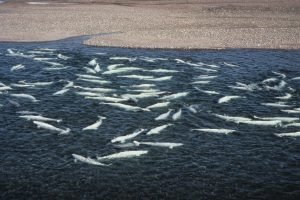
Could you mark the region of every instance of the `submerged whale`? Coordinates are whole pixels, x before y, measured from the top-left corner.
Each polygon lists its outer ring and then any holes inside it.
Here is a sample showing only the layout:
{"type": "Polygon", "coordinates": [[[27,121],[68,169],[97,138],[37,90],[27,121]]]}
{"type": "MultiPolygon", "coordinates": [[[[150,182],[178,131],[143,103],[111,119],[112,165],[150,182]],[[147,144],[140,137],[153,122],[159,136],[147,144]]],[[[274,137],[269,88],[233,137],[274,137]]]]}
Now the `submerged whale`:
{"type": "Polygon", "coordinates": [[[62,121],[62,119],[56,119],[44,117],[40,115],[22,115],[18,117],[26,119],[28,120],[37,121],[51,121],[58,122],[58,123],[62,121]]]}

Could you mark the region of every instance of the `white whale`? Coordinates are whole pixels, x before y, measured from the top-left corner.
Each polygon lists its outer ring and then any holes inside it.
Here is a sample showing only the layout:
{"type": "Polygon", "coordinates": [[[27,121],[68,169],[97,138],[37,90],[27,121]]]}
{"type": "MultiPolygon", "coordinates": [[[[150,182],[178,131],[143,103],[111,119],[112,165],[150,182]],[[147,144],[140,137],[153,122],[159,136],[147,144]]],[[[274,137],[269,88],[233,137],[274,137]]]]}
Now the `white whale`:
{"type": "Polygon", "coordinates": [[[94,92],[98,92],[102,93],[102,92],[104,93],[113,92],[117,91],[115,89],[107,88],[101,88],[97,87],[97,88],[84,87],[78,86],[74,86],[74,88],[77,88],[82,90],[94,92]]]}
{"type": "Polygon", "coordinates": [[[26,84],[34,86],[48,86],[53,84],[53,81],[47,82],[35,82],[29,83],[25,81],[19,81],[19,83],[26,84]]]}
{"type": "Polygon", "coordinates": [[[267,121],[261,120],[251,120],[247,121],[241,121],[240,123],[248,124],[253,125],[268,126],[281,126],[282,124],[280,120],[271,120],[267,121]]]}
{"type": "Polygon", "coordinates": [[[280,85],[272,86],[274,87],[269,86],[265,86],[266,89],[269,90],[281,91],[287,84],[285,81],[281,80],[279,84],[280,85]]]}
{"type": "Polygon", "coordinates": [[[10,94],[10,96],[18,98],[22,98],[30,100],[33,102],[37,102],[40,100],[37,100],[34,96],[27,94],[10,94]]]}
{"type": "Polygon", "coordinates": [[[101,157],[97,156],[97,160],[109,160],[116,159],[129,158],[138,157],[148,153],[148,151],[146,150],[139,150],[135,151],[125,151],[117,153],[111,154],[112,155],[103,156],[101,157]]]}
{"type": "Polygon", "coordinates": [[[117,68],[117,67],[124,66],[124,64],[114,64],[107,66],[108,71],[109,70],[113,70],[117,68]]]}
{"type": "Polygon", "coordinates": [[[240,67],[237,65],[233,64],[225,62],[224,63],[223,61],[224,65],[231,67],[240,67]]]}
{"type": "Polygon", "coordinates": [[[102,101],[111,102],[115,103],[124,102],[128,101],[128,99],[120,98],[113,97],[99,96],[88,96],[84,98],[88,99],[92,99],[102,101]]]}
{"type": "Polygon", "coordinates": [[[274,82],[278,81],[278,79],[273,77],[272,78],[268,78],[262,81],[262,83],[267,83],[274,82]]]}
{"type": "Polygon", "coordinates": [[[149,72],[160,73],[176,73],[180,71],[175,70],[171,70],[159,68],[160,69],[148,70],[149,72]]]}
{"type": "Polygon", "coordinates": [[[284,126],[285,127],[300,127],[300,123],[291,123],[284,126]]]}
{"type": "Polygon", "coordinates": [[[197,81],[191,82],[191,84],[209,84],[210,82],[211,81],[204,80],[201,80],[197,81]]]}
{"type": "Polygon", "coordinates": [[[291,107],[291,105],[287,105],[286,102],[278,102],[274,103],[261,103],[261,105],[269,106],[273,107],[286,108],[291,107]]]}
{"type": "Polygon", "coordinates": [[[221,68],[219,66],[212,64],[206,64],[204,65],[212,68],[221,68]]]}
{"type": "Polygon", "coordinates": [[[64,87],[64,89],[67,88],[73,87],[74,86],[74,82],[72,81],[66,81],[68,82],[64,87]]]}
{"type": "Polygon", "coordinates": [[[67,66],[63,67],[44,67],[43,70],[48,71],[55,71],[62,70],[70,68],[70,66],[67,66]]]}
{"type": "Polygon", "coordinates": [[[152,93],[155,94],[153,93],[160,95],[158,94],[163,94],[167,92],[161,91],[158,89],[152,89],[148,88],[150,89],[127,89],[127,91],[131,92],[135,92],[148,93],[152,93]]]}
{"type": "Polygon", "coordinates": [[[129,87],[136,88],[143,88],[147,89],[148,88],[154,87],[157,85],[153,84],[142,84],[138,85],[132,85],[129,87]]]}
{"type": "Polygon", "coordinates": [[[12,90],[13,89],[9,86],[4,85],[6,86],[1,86],[0,88],[0,92],[8,90],[12,90]]]}
{"type": "Polygon", "coordinates": [[[195,86],[194,88],[199,91],[206,94],[211,95],[217,95],[221,93],[215,91],[203,90],[195,86]]]}
{"type": "Polygon", "coordinates": [[[52,125],[48,124],[44,122],[37,121],[33,121],[34,124],[36,124],[38,128],[42,128],[48,130],[57,132],[62,135],[67,134],[71,131],[68,127],[66,130],[65,130],[55,127],[52,125]]]}
{"type": "Polygon", "coordinates": [[[90,92],[76,92],[74,93],[81,96],[85,96],[85,98],[94,97],[100,97],[104,95],[102,93],[90,92]]]}
{"type": "Polygon", "coordinates": [[[97,62],[97,58],[93,59],[92,60],[88,62],[88,65],[92,66],[96,66],[98,63],[97,62]]]}
{"type": "Polygon", "coordinates": [[[300,77],[295,77],[290,80],[300,80],[300,77]]]}
{"type": "Polygon", "coordinates": [[[155,97],[158,97],[160,93],[161,92],[146,92],[148,93],[133,94],[125,94],[121,95],[121,97],[125,98],[129,99],[127,98],[140,99],[155,97]]]}
{"type": "Polygon", "coordinates": [[[231,101],[231,100],[240,98],[244,98],[245,97],[237,96],[225,96],[223,97],[218,100],[218,103],[225,103],[231,101]]]}
{"type": "Polygon", "coordinates": [[[147,107],[146,108],[148,109],[161,108],[169,106],[170,102],[161,102],[154,104],[147,107]]]}
{"type": "Polygon", "coordinates": [[[291,114],[299,114],[300,112],[299,110],[287,110],[283,109],[280,111],[285,112],[291,114]]]}
{"type": "Polygon", "coordinates": [[[300,135],[300,131],[298,132],[284,133],[273,134],[279,137],[299,137],[300,135]]]}
{"type": "Polygon", "coordinates": [[[44,58],[36,57],[34,58],[33,59],[33,60],[38,61],[46,61],[51,60],[55,60],[58,58],[44,58]]]}
{"type": "Polygon", "coordinates": [[[16,65],[12,67],[11,67],[10,71],[12,72],[17,70],[25,68],[25,66],[21,64],[17,65],[16,65]]]}
{"type": "Polygon", "coordinates": [[[23,53],[19,52],[15,52],[11,49],[7,49],[8,54],[6,54],[7,56],[18,57],[28,58],[32,58],[35,56],[33,55],[26,55],[23,53]]]}
{"type": "Polygon", "coordinates": [[[145,134],[148,135],[158,134],[162,131],[168,127],[174,125],[172,124],[168,124],[160,126],[159,126],[155,128],[152,129],[145,134]]]}
{"type": "Polygon", "coordinates": [[[204,75],[200,75],[194,78],[197,79],[202,79],[200,80],[213,79],[218,77],[218,76],[204,75]]]}
{"type": "Polygon", "coordinates": [[[173,114],[172,119],[175,121],[179,120],[181,117],[182,113],[182,109],[180,108],[177,112],[173,114]]]}
{"type": "Polygon", "coordinates": [[[86,70],[86,73],[96,74],[97,73],[94,69],[86,67],[82,67],[86,70]]]}
{"type": "Polygon", "coordinates": [[[150,111],[149,109],[145,108],[143,108],[135,106],[127,105],[119,103],[102,103],[102,102],[99,104],[103,104],[112,106],[123,109],[127,111],[131,111],[135,112],[140,111],[150,111]]]}
{"type": "Polygon", "coordinates": [[[162,147],[166,147],[172,149],[175,147],[178,147],[183,145],[182,143],[178,143],[162,142],[143,142],[133,141],[133,142],[136,146],[145,145],[153,146],[162,147]]]}
{"type": "Polygon", "coordinates": [[[99,64],[96,64],[95,68],[94,66],[94,71],[97,72],[98,72],[102,71],[99,64]]]}
{"type": "Polygon", "coordinates": [[[85,74],[76,74],[76,76],[80,77],[78,78],[91,79],[102,79],[102,78],[97,76],[85,74]]]}
{"type": "Polygon", "coordinates": [[[197,113],[198,111],[195,109],[199,106],[195,105],[193,105],[187,106],[185,105],[184,107],[189,110],[189,111],[193,113],[197,113]]]}
{"type": "Polygon", "coordinates": [[[65,89],[63,89],[58,91],[52,94],[56,96],[57,95],[62,95],[70,90],[67,88],[65,89]]]}
{"type": "Polygon", "coordinates": [[[251,121],[251,120],[250,118],[242,117],[230,116],[226,115],[212,114],[215,116],[221,119],[223,119],[227,121],[238,123],[240,123],[244,121],[251,121]]]}
{"type": "Polygon", "coordinates": [[[254,116],[254,118],[262,120],[272,121],[274,120],[278,120],[282,122],[294,122],[299,120],[300,118],[298,117],[260,117],[254,116]]]}
{"type": "Polygon", "coordinates": [[[142,68],[134,67],[121,67],[119,68],[103,72],[102,74],[107,75],[122,73],[126,72],[137,71],[143,71],[143,69],[142,68]]]}
{"type": "Polygon", "coordinates": [[[17,111],[16,113],[24,115],[30,115],[39,114],[37,112],[31,111],[17,111]]]}
{"type": "Polygon", "coordinates": [[[272,72],[272,73],[279,76],[284,79],[285,77],[286,79],[286,75],[285,74],[273,71],[272,72]]]}
{"type": "Polygon", "coordinates": [[[218,70],[213,69],[209,69],[201,67],[197,67],[194,69],[198,69],[206,72],[218,72],[218,70]]]}
{"type": "Polygon", "coordinates": [[[86,127],[82,129],[83,131],[88,130],[96,130],[101,126],[103,119],[106,119],[106,117],[98,116],[99,119],[93,124],[86,127]]]}
{"type": "Polygon", "coordinates": [[[102,84],[110,84],[111,82],[112,81],[103,80],[93,79],[89,79],[79,78],[76,80],[81,80],[81,81],[93,83],[102,84]]]}
{"type": "Polygon", "coordinates": [[[170,80],[174,77],[172,76],[163,76],[165,77],[153,78],[149,78],[145,80],[149,81],[153,81],[155,82],[166,81],[170,80]]]}
{"type": "Polygon", "coordinates": [[[115,56],[117,57],[111,57],[108,59],[113,60],[126,60],[130,62],[132,62],[136,60],[138,58],[134,57],[133,58],[127,57],[121,57],[115,56]]]}
{"type": "Polygon", "coordinates": [[[191,129],[193,130],[202,132],[213,133],[229,134],[235,132],[236,132],[236,130],[226,129],[212,129],[204,128],[202,129],[191,129]]]}
{"type": "Polygon", "coordinates": [[[137,75],[133,75],[135,74],[131,75],[127,75],[117,76],[120,78],[129,78],[133,79],[144,80],[152,79],[155,77],[151,76],[137,75]]]}
{"type": "Polygon", "coordinates": [[[291,98],[293,96],[289,93],[286,93],[285,96],[277,97],[274,98],[282,100],[287,100],[291,98]]]}
{"type": "Polygon", "coordinates": [[[16,101],[8,99],[8,102],[16,107],[20,107],[21,105],[16,101]]]}
{"type": "Polygon", "coordinates": [[[168,95],[166,95],[160,98],[160,99],[165,100],[172,100],[184,97],[188,95],[190,93],[188,92],[179,92],[179,93],[168,95]]]}
{"type": "Polygon", "coordinates": [[[248,91],[253,92],[251,91],[257,90],[261,90],[261,89],[257,84],[253,83],[249,84],[245,84],[237,82],[235,83],[239,86],[227,86],[230,88],[241,90],[248,91]]]}
{"type": "Polygon", "coordinates": [[[36,86],[28,84],[23,84],[13,83],[9,85],[13,87],[24,88],[32,88],[36,86]]]}
{"type": "Polygon", "coordinates": [[[72,156],[73,156],[75,160],[73,161],[77,162],[78,161],[89,164],[101,166],[109,166],[109,165],[101,163],[96,160],[89,158],[87,158],[77,154],[72,154],[72,156]]]}
{"type": "Polygon", "coordinates": [[[62,55],[63,54],[58,54],[57,57],[61,59],[66,60],[70,59],[70,57],[62,55]]]}
{"type": "Polygon", "coordinates": [[[165,120],[168,118],[173,110],[174,109],[169,109],[168,112],[162,114],[155,118],[156,121],[165,120]]]}
{"type": "Polygon", "coordinates": [[[53,121],[58,122],[58,123],[62,121],[62,119],[56,119],[44,117],[40,115],[22,115],[18,117],[26,119],[28,120],[37,121],[53,121]]]}
{"type": "Polygon", "coordinates": [[[119,143],[124,143],[126,141],[136,137],[137,136],[146,130],[147,129],[139,129],[130,134],[122,136],[117,137],[111,140],[112,143],[121,142],[119,143]]]}
{"type": "Polygon", "coordinates": [[[135,147],[135,144],[130,142],[131,143],[124,143],[114,144],[115,147],[122,148],[128,148],[135,147]]]}

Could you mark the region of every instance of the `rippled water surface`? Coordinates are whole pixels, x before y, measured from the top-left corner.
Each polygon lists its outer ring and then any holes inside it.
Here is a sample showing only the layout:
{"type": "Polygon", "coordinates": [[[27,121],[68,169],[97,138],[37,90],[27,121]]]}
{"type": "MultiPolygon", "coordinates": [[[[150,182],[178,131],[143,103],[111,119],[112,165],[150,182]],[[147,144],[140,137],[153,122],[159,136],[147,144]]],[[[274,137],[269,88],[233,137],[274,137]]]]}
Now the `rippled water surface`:
{"type": "MultiPolygon", "coordinates": [[[[0,96],[0,159],[0,183],[1,199],[296,199],[300,196],[299,185],[300,176],[299,163],[299,137],[279,137],[274,134],[299,132],[298,120],[291,122],[281,121],[275,125],[260,125],[245,123],[220,118],[220,116],[245,117],[253,121],[265,121],[254,117],[299,117],[298,112],[285,111],[299,108],[300,80],[295,77],[300,77],[300,51],[237,50],[212,51],[181,51],[143,50],[87,47],[73,41],[66,40],[48,43],[32,43],[24,44],[4,43],[0,44],[0,77],[1,87],[7,86],[12,89],[2,89],[0,96]],[[136,112],[126,110],[105,104],[101,104],[100,100],[88,99],[77,92],[83,92],[82,88],[108,88],[116,90],[101,95],[118,98],[132,97],[127,101],[121,103],[143,108],[165,100],[159,99],[168,95],[185,92],[186,96],[168,100],[170,104],[165,107],[136,112]],[[75,161],[71,154],[76,154],[94,159],[98,156],[104,156],[123,151],[147,149],[148,153],[138,157],[118,159],[103,161],[110,166],[99,166],[75,161]],[[72,130],[63,136],[56,132],[37,127],[32,121],[21,118],[20,110],[35,112],[43,116],[63,120],[59,122],[46,122],[58,128],[72,130]],[[150,129],[167,124],[174,124],[154,135],[149,135],[145,132],[122,144],[110,142],[116,137],[129,134],[140,128],[150,129]],[[129,95],[141,94],[131,85],[154,84],[151,89],[161,92],[151,97],[135,98],[129,95]],[[144,145],[134,146],[133,140],[141,142],[163,142],[182,143],[183,146],[171,148],[144,145]],[[139,70],[107,74],[107,67],[113,64],[125,64],[115,68],[130,67],[139,67],[139,70]],[[101,84],[78,79],[78,74],[86,74],[100,77],[111,83],[101,84]],[[94,58],[99,63],[101,71],[94,74],[88,73],[85,67],[95,70],[87,64],[94,58]],[[228,129],[236,131],[228,134],[196,131],[192,129],[228,129]],[[81,130],[99,120],[97,116],[104,116],[102,125],[96,130],[81,130]],[[168,119],[163,121],[155,121],[156,117],[169,109],[174,109],[168,119]],[[75,85],[62,95],[52,95],[65,87],[71,80],[75,85]],[[29,94],[35,97],[38,101],[13,96],[13,94],[29,94]],[[219,104],[219,99],[225,96],[240,96],[239,97],[219,104]],[[53,82],[48,84],[24,87],[19,85],[39,82],[53,82]],[[179,120],[174,121],[171,116],[181,108],[182,114],[179,120]],[[54,58],[46,61],[60,64],[47,63],[35,58],[54,58]],[[174,72],[155,72],[154,69],[168,69],[174,72]],[[276,103],[287,107],[270,106],[264,103],[276,103]],[[168,75],[170,80],[154,80],[168,75]],[[25,66],[13,70],[12,67],[20,64],[25,66]],[[132,77],[123,77],[127,75],[138,75],[140,79],[132,77]],[[59,54],[70,58],[58,58],[59,54]]],[[[143,88],[143,93],[150,92],[149,88],[143,88]]]]}

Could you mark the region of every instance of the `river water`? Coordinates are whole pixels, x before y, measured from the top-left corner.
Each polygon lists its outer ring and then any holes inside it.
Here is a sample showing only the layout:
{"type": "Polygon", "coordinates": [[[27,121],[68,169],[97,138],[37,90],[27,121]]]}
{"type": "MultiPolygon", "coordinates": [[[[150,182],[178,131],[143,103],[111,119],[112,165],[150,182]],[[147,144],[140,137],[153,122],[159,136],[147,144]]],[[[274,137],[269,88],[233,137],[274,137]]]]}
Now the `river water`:
{"type": "Polygon", "coordinates": [[[1,199],[210,199],[296,199],[300,196],[299,183],[300,173],[299,164],[300,154],[299,137],[276,135],[282,133],[295,133],[299,131],[300,81],[300,51],[254,50],[205,50],[189,51],[99,48],[83,46],[78,38],[60,41],[44,43],[0,43],[0,79],[1,85],[0,106],[0,183],[1,199]],[[112,97],[125,100],[122,104],[143,108],[161,102],[169,102],[168,106],[135,112],[116,107],[110,101],[85,98],[90,95],[81,92],[91,92],[91,88],[113,89],[108,92],[98,92],[98,96],[112,97]],[[137,157],[103,160],[104,166],[100,166],[78,161],[74,162],[73,153],[96,160],[96,156],[104,156],[120,152],[142,150],[148,153],[137,157]],[[65,134],[37,126],[33,121],[21,118],[31,112],[36,115],[63,120],[59,122],[45,122],[63,130],[72,130],[65,134]],[[148,130],[123,143],[112,143],[111,140],[117,137],[130,134],[140,128],[148,130]],[[180,143],[183,145],[172,148],[131,143],[135,140],[141,142],[161,142],[180,143]],[[98,116],[105,116],[97,130],[82,130],[98,120],[98,116]],[[151,135],[145,134],[152,129],[166,124],[170,125],[159,133],[151,135]],[[174,109],[166,120],[154,120],[170,109],[174,109]],[[173,121],[172,116],[180,110],[182,111],[180,118],[173,121]],[[18,96],[18,94],[29,94],[39,101],[35,101],[30,97],[18,96]],[[100,71],[94,68],[93,58],[100,67],[100,71]],[[65,93],[58,95],[52,94],[65,88],[65,93]],[[224,129],[233,131],[227,134],[223,133],[224,129]],[[249,119],[245,121],[236,117],[243,117],[249,119]],[[81,75],[97,76],[93,78],[81,75]],[[122,71],[117,69],[128,67],[122,71]],[[202,131],[193,129],[207,129],[202,131]]]}

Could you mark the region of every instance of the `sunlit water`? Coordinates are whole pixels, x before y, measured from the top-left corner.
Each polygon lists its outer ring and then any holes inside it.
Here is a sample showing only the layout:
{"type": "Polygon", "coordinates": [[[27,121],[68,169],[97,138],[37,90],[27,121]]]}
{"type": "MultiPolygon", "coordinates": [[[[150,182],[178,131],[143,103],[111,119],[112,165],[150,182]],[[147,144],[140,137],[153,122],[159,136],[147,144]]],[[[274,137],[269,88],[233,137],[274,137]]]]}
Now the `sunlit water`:
{"type": "Polygon", "coordinates": [[[299,131],[299,127],[292,126],[286,127],[291,122],[284,122],[280,125],[272,126],[254,125],[232,122],[216,117],[215,114],[249,118],[255,120],[254,116],[263,117],[299,117],[299,114],[287,113],[281,110],[292,110],[300,107],[299,99],[300,81],[292,79],[300,76],[300,51],[237,50],[212,51],[176,51],[104,48],[95,48],[83,46],[79,42],[66,40],[48,43],[32,43],[24,44],[2,43],[0,47],[0,81],[3,85],[10,86],[13,90],[4,90],[0,96],[0,146],[1,152],[0,177],[1,199],[247,199],[296,199],[300,195],[299,186],[299,137],[276,137],[275,133],[289,133],[299,131]],[[130,90],[132,85],[145,84],[155,84],[154,89],[166,92],[157,96],[122,103],[143,108],[163,101],[158,99],[164,96],[181,92],[188,92],[187,96],[172,100],[167,107],[138,112],[127,111],[108,105],[99,104],[99,100],[86,99],[75,92],[82,92],[81,88],[71,87],[63,95],[52,95],[67,85],[68,81],[73,81],[75,86],[94,88],[111,88],[116,90],[104,96],[117,97],[126,94],[139,94],[130,90]],[[156,135],[147,135],[143,133],[126,143],[136,141],[181,143],[184,145],[173,149],[145,145],[125,147],[110,143],[113,138],[131,133],[140,128],[150,129],[169,123],[174,124],[156,135]],[[104,162],[110,166],[97,166],[74,161],[73,154],[94,158],[128,150],[148,150],[148,154],[133,158],[118,159],[104,162]],[[46,122],[62,129],[71,128],[70,134],[65,135],[39,128],[31,121],[20,118],[19,111],[32,111],[51,118],[62,119],[62,122],[46,122]],[[84,67],[95,68],[87,64],[96,57],[102,71],[95,74],[90,74],[111,82],[103,85],[79,80],[77,74],[88,74],[84,67]],[[103,74],[111,64],[125,64],[119,67],[138,67],[144,70],[110,74],[103,74]],[[172,76],[171,80],[156,81],[117,77],[131,74],[158,77],[172,76]],[[237,131],[229,134],[192,131],[197,128],[231,129],[237,131]],[[49,85],[24,88],[11,86],[15,83],[21,84],[24,79],[27,83],[46,82],[54,82],[49,85]],[[83,128],[94,123],[99,115],[106,117],[98,130],[82,131],[83,128]],[[153,120],[169,109],[176,109],[166,121],[153,120]],[[217,76],[205,84],[194,83],[200,75],[217,76]],[[24,98],[15,98],[11,94],[31,94],[40,101],[34,102],[24,98]],[[274,103],[279,101],[291,107],[285,108],[266,106],[261,103],[274,103]],[[233,95],[243,97],[218,104],[219,99],[228,95],[233,95]],[[48,61],[62,64],[56,67],[33,58],[56,58],[48,61]],[[251,84],[249,90],[237,89],[228,86],[241,86],[236,83],[251,84]],[[171,73],[159,73],[150,71],[159,68],[178,71],[171,73]],[[182,117],[176,121],[172,120],[172,115],[182,108],[182,117]],[[209,95],[194,88],[220,93],[209,95]],[[126,57],[132,60],[113,60],[112,57],[126,57]],[[12,67],[20,64],[26,67],[11,71],[12,67]],[[57,57],[58,53],[71,58],[65,60],[57,57]],[[11,49],[20,55],[11,55],[6,49],[11,49]],[[274,82],[262,83],[269,78],[276,78],[274,82]],[[198,113],[191,112],[186,106],[192,106],[198,113]],[[290,98],[280,100],[276,98],[285,96],[291,94],[290,98]]]}

